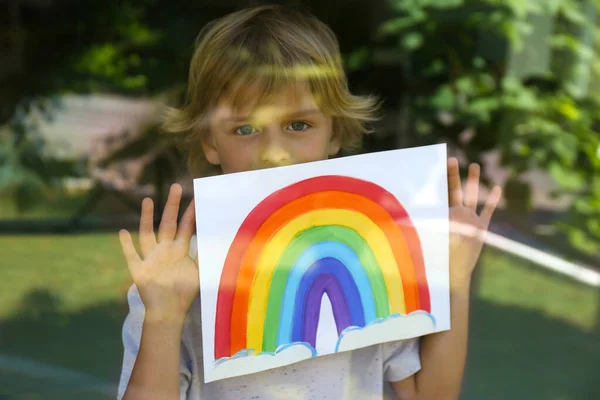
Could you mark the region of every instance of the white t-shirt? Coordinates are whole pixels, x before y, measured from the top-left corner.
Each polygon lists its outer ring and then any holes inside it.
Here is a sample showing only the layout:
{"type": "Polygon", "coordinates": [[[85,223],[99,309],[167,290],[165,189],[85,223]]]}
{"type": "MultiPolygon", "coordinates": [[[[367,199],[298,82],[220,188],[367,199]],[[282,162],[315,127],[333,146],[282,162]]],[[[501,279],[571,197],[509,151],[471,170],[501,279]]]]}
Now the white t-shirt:
{"type": "MultiPolygon", "coordinates": [[[[205,384],[203,376],[201,313],[199,297],[193,304],[188,312],[182,334],[180,376],[180,398],[187,400],[211,399],[226,400],[284,399],[289,400],[327,399],[344,400],[382,400],[384,395],[384,381],[400,381],[416,373],[420,369],[419,338],[376,345],[361,349],[314,358],[283,367],[239,377],[216,381],[205,384]]],[[[129,314],[125,320],[122,333],[124,349],[123,363],[118,392],[118,400],[122,398],[126,388],[139,350],[144,316],[144,305],[134,284],[128,291],[129,314]]],[[[189,252],[195,258],[195,244],[189,252]]]]}

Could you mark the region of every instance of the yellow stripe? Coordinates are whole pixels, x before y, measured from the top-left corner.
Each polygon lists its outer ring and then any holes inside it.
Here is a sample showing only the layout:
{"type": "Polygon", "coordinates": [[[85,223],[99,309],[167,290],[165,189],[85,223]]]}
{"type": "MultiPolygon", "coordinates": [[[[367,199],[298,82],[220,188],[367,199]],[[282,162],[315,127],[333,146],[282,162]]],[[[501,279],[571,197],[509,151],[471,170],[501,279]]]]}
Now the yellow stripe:
{"type": "Polygon", "coordinates": [[[320,209],[303,214],[290,221],[277,232],[265,246],[259,258],[249,298],[247,333],[247,347],[258,351],[262,350],[263,331],[269,290],[274,269],[279,259],[294,236],[302,231],[314,226],[337,225],[344,226],[354,230],[366,241],[373,252],[382,270],[387,290],[391,313],[405,314],[404,296],[400,274],[390,245],[383,231],[371,220],[361,213],[355,211],[342,209],[320,209]]]}

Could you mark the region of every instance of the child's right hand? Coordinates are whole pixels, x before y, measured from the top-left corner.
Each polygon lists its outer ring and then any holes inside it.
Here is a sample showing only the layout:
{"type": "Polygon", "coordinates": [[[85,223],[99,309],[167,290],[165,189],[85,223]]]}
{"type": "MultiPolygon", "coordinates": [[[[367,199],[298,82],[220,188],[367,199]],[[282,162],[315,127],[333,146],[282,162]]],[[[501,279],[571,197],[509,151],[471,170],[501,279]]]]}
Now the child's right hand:
{"type": "Polygon", "coordinates": [[[142,203],[139,234],[141,257],[136,250],[130,233],[126,230],[121,230],[119,235],[122,248],[133,280],[144,304],[146,319],[183,322],[190,306],[199,295],[199,277],[197,263],[189,256],[190,244],[195,228],[195,218],[194,201],[190,203],[181,220],[178,228],[177,220],[182,192],[182,187],[176,183],[171,187],[156,239],[153,226],[153,201],[146,197],[142,203]]]}

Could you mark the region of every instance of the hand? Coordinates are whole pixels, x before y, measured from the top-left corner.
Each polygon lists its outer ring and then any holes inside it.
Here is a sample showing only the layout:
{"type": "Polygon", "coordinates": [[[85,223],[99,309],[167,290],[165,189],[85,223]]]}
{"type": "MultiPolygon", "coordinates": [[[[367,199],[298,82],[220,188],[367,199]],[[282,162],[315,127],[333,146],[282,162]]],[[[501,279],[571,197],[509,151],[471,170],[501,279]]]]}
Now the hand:
{"type": "Polygon", "coordinates": [[[143,199],[139,231],[141,258],[136,250],[130,234],[127,230],[120,230],[120,242],[133,280],[137,287],[145,307],[146,318],[154,318],[164,321],[176,321],[183,322],[190,306],[199,294],[199,277],[197,264],[189,255],[190,244],[191,238],[195,230],[195,219],[194,202],[192,201],[185,212],[178,227],[177,220],[182,192],[181,185],[175,184],[171,187],[158,232],[158,242],[155,235],[153,225],[153,212],[154,206],[152,200],[148,198],[143,199]]]}
{"type": "Polygon", "coordinates": [[[449,158],[448,163],[449,214],[450,230],[450,280],[451,290],[469,288],[471,276],[481,252],[491,218],[501,197],[501,188],[497,186],[493,188],[479,216],[477,212],[478,196],[479,188],[480,168],[479,164],[470,164],[467,182],[463,193],[457,158],[449,158]]]}

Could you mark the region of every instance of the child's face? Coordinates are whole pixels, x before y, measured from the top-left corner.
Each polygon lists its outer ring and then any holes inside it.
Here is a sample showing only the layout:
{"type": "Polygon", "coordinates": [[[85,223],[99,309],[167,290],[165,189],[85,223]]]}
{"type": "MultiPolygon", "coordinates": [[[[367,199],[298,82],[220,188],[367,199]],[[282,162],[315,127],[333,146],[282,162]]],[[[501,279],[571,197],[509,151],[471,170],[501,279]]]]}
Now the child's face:
{"type": "Polygon", "coordinates": [[[332,118],[322,113],[316,105],[309,90],[304,88],[294,88],[283,93],[267,104],[256,108],[250,107],[235,113],[228,98],[220,101],[210,120],[210,134],[203,142],[203,148],[206,158],[211,164],[220,165],[224,173],[239,172],[327,159],[337,153],[341,147],[339,141],[333,138],[332,125],[332,118]]]}

